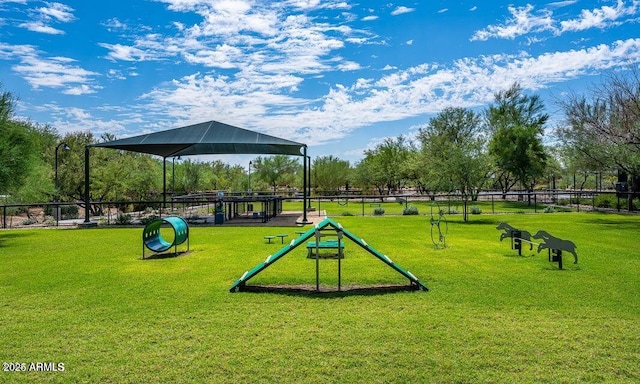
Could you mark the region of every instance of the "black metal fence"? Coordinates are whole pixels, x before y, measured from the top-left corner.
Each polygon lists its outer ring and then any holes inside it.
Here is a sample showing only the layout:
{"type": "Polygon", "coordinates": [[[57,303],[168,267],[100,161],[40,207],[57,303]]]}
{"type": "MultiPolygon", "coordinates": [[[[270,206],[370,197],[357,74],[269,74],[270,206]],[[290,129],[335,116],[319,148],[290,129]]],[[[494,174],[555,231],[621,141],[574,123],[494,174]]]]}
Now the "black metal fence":
{"type": "MultiPolygon", "coordinates": [[[[498,192],[483,192],[472,199],[456,194],[421,195],[417,194],[381,195],[349,195],[313,196],[307,200],[308,216],[326,214],[330,216],[351,215],[404,214],[412,207],[421,214],[429,214],[434,202],[448,214],[461,214],[465,209],[469,214],[492,213],[534,213],[568,211],[640,212],[640,194],[605,191],[546,190],[531,192],[514,192],[505,194],[498,192]]],[[[145,224],[149,219],[166,215],[180,215],[192,223],[216,224],[221,213],[225,221],[248,216],[265,222],[283,212],[283,204],[295,210],[302,210],[302,199],[298,195],[278,196],[266,194],[251,197],[233,194],[222,197],[213,194],[207,195],[184,196],[167,201],[105,202],[91,202],[90,221],[102,225],[145,224]]],[[[35,204],[0,204],[0,228],[53,227],[57,226],[70,227],[81,225],[84,221],[84,203],[39,203],[35,204]]]]}

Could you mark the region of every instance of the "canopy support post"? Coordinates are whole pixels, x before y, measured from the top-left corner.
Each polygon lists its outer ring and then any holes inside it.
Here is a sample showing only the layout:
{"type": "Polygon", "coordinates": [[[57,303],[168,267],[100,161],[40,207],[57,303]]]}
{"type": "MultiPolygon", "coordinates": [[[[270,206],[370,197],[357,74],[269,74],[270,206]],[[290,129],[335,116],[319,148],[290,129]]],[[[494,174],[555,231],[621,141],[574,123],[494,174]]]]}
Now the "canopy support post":
{"type": "Polygon", "coordinates": [[[85,162],[84,166],[85,186],[84,190],[85,210],[85,217],[84,222],[78,224],[78,228],[87,228],[96,227],[98,223],[90,221],[90,181],[89,183],[90,175],[90,167],[89,163],[90,157],[90,148],[87,144],[85,147],[85,162]]]}
{"type": "MultiPolygon", "coordinates": [[[[166,157],[163,157],[163,210],[166,211],[166,157]]],[[[160,215],[161,217],[163,216],[161,215],[160,215]]]]}
{"type": "Polygon", "coordinates": [[[304,145],[303,148],[303,217],[302,222],[298,222],[297,224],[303,224],[301,225],[311,224],[307,217],[307,199],[309,198],[308,193],[307,184],[308,186],[308,179],[307,174],[311,171],[307,169],[307,145],[304,145]]]}
{"type": "Polygon", "coordinates": [[[84,198],[85,202],[85,218],[84,223],[89,223],[90,221],[89,217],[90,209],[90,193],[89,189],[90,187],[89,178],[90,173],[89,160],[90,156],[89,151],[89,146],[85,146],[85,162],[84,166],[85,182],[84,198]]]}

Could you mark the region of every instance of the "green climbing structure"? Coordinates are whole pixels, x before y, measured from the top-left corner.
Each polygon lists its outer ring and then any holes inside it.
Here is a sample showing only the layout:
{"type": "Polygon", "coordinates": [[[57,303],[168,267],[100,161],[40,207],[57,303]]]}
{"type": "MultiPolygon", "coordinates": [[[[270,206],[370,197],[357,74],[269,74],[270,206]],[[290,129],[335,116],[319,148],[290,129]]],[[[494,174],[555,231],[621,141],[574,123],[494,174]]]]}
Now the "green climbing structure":
{"type": "MultiPolygon", "coordinates": [[[[343,235],[355,243],[408,279],[411,285],[420,290],[428,291],[428,288],[415,276],[412,273],[393,262],[390,258],[373,248],[363,240],[345,229],[339,224],[328,218],[327,218],[299,236],[299,237],[293,240],[275,253],[269,256],[262,262],[253,268],[245,272],[230,288],[230,292],[236,292],[241,291],[246,284],[246,282],[287,254],[310,239],[315,237],[318,242],[320,230],[333,229],[339,234],[339,240],[343,235]]],[[[316,263],[318,262],[316,257],[316,263]]]]}

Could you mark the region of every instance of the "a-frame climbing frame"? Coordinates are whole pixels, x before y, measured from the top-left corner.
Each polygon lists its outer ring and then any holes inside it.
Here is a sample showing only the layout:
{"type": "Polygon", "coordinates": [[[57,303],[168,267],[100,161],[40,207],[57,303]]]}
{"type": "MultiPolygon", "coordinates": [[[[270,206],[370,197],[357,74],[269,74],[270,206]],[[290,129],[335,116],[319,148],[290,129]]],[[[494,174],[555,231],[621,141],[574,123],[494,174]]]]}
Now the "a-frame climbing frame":
{"type": "MultiPolygon", "coordinates": [[[[428,291],[428,288],[415,276],[412,273],[393,262],[390,258],[373,248],[362,239],[354,235],[332,220],[328,218],[322,221],[297,238],[293,240],[275,253],[269,256],[262,262],[252,269],[245,272],[230,288],[230,292],[237,292],[242,290],[245,286],[246,282],[287,254],[311,238],[315,237],[318,245],[320,237],[320,231],[331,229],[335,230],[338,234],[338,241],[341,241],[343,235],[398,272],[409,280],[411,285],[420,290],[428,291]]],[[[316,280],[318,289],[318,258],[316,255],[316,280]]]]}

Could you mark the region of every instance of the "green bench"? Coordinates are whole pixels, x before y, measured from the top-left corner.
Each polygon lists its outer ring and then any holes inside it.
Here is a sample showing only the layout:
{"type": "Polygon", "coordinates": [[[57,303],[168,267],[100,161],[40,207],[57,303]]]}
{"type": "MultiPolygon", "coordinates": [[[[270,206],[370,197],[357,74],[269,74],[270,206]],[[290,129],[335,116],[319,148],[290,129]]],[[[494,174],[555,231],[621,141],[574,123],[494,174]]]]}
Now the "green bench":
{"type": "Polygon", "coordinates": [[[321,250],[333,249],[336,250],[336,254],[334,254],[330,257],[344,258],[343,252],[345,247],[344,241],[339,243],[337,239],[335,240],[329,240],[321,241],[316,245],[316,241],[309,241],[306,246],[308,253],[307,258],[315,258],[320,256],[316,254],[316,249],[318,250],[318,254],[321,250]]]}

